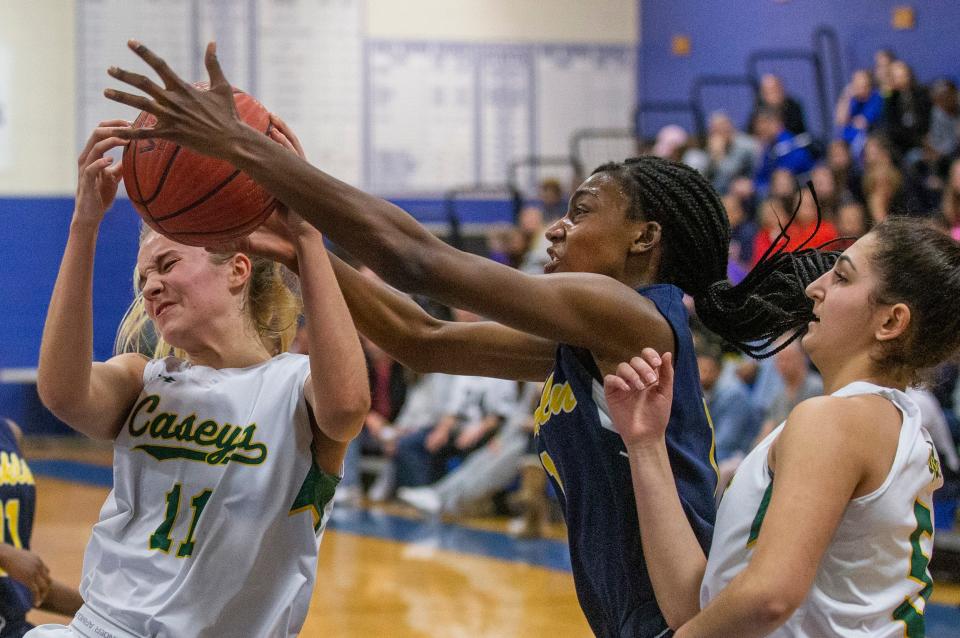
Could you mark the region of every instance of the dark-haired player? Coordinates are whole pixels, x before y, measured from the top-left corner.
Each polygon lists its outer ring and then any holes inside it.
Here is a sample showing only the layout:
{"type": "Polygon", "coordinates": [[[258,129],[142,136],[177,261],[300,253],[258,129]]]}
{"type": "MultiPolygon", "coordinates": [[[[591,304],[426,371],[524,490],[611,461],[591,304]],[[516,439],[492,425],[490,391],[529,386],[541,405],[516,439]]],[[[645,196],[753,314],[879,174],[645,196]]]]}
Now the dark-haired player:
{"type": "Polygon", "coordinates": [[[832,270],[807,286],[816,318],[801,343],[822,375],[827,395],[804,401],[742,461],[720,505],[711,551],[707,559],[678,504],[664,428],[670,427],[672,393],[670,356],[647,349],[605,378],[606,395],[615,424],[629,451],[644,548],[656,595],[677,636],[815,638],[826,636],[917,637],[925,635],[924,610],[934,585],[928,567],[934,543],[933,491],[943,484],[939,460],[916,403],[903,391],[926,371],[960,350],[960,320],[955,301],[960,294],[960,245],[921,220],[898,218],[880,224],[843,253],[832,270]]]}
{"type": "MultiPolygon", "coordinates": [[[[725,280],[730,229],[719,197],[698,173],[682,165],[650,157],[601,166],[573,193],[567,214],[546,231],[551,244],[547,276],[525,274],[445,245],[399,208],[326,175],[236,119],[230,90],[210,47],[206,55],[212,90],[203,94],[193,89],[143,46],[133,41],[130,46],[159,73],[166,89],[144,77],[114,68],[110,73],[148,93],[154,100],[114,91],[107,97],[156,114],[159,124],[154,131],[115,130],[118,137],[163,137],[236,164],[391,284],[497,321],[448,325],[431,319],[407,302],[339,267],[340,283],[359,327],[401,362],[415,368],[547,382],[535,419],[540,457],[560,496],[567,523],[575,582],[580,603],[594,632],[600,636],[660,636],[668,629],[655,600],[643,557],[629,468],[622,441],[612,428],[603,398],[602,375],[646,346],[674,352],[678,365],[675,403],[667,438],[683,509],[704,550],[712,534],[716,477],[712,454],[713,437],[697,377],[697,365],[682,298],[684,290],[693,296],[705,325],[734,342],[771,341],[783,332],[804,327],[811,309],[802,291],[806,281],[794,266],[806,257],[779,255],[736,289],[725,280]]],[[[259,235],[258,249],[297,267],[281,237],[259,235]]],[[[803,272],[818,274],[823,266],[814,259],[803,272]]]]}

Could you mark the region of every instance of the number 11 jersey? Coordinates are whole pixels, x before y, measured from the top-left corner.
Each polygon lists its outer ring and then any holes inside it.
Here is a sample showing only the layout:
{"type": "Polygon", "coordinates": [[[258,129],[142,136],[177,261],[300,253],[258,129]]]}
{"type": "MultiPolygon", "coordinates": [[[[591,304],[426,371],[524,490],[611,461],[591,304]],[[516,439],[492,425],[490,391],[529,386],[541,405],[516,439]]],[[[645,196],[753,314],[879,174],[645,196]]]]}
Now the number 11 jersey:
{"type": "Polygon", "coordinates": [[[338,478],[323,472],[313,459],[311,425],[302,388],[310,370],[307,356],[285,354],[243,369],[214,369],[171,358],[149,361],[144,371],[144,388],[114,444],[114,487],[105,502],[85,554],[81,592],[87,606],[138,636],[286,636],[298,634],[307,613],[315,579],[319,541],[328,518],[338,478]]]}

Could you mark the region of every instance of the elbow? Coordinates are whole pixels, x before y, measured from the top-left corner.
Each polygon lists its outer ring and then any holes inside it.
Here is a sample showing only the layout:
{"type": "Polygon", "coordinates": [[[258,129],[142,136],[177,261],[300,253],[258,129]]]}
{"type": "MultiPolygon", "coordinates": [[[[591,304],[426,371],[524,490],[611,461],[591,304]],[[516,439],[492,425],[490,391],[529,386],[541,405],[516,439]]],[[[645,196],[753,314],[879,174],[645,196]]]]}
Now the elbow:
{"type": "Polygon", "coordinates": [[[327,410],[322,414],[316,414],[317,421],[324,434],[331,439],[343,443],[348,443],[358,435],[370,410],[370,399],[368,394],[365,399],[359,399],[349,404],[343,404],[334,409],[327,410]]]}
{"type": "Polygon", "coordinates": [[[43,406],[57,418],[66,423],[71,423],[74,419],[72,410],[76,403],[77,395],[75,391],[67,391],[56,384],[50,381],[40,374],[37,380],[37,390],[38,396],[43,406]]]}
{"type": "Polygon", "coordinates": [[[784,624],[794,613],[799,607],[802,602],[802,598],[798,598],[787,592],[769,589],[762,592],[758,592],[755,599],[755,608],[759,624],[772,630],[784,624]]]}

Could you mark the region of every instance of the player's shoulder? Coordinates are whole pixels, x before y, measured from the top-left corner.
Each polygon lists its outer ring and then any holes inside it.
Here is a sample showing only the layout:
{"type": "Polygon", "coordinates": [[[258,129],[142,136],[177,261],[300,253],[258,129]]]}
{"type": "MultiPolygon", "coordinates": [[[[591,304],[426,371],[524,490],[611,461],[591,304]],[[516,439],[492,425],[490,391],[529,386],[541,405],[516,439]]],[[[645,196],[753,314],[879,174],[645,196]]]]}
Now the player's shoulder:
{"type": "Polygon", "coordinates": [[[899,426],[898,413],[896,407],[882,396],[870,393],[850,396],[820,396],[806,399],[793,408],[788,416],[782,437],[784,444],[817,445],[824,448],[833,445],[862,449],[869,446],[864,445],[879,436],[886,426],[899,426]]]}

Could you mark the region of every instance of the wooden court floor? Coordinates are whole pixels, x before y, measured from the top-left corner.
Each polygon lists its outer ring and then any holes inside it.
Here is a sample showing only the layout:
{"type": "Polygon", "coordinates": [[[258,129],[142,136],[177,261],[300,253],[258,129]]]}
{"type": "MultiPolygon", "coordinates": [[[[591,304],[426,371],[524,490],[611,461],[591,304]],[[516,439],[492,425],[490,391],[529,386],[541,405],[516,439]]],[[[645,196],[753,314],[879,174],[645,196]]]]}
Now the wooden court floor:
{"type": "MultiPolygon", "coordinates": [[[[326,531],[320,551],[317,581],[303,635],[336,638],[378,636],[404,638],[434,637],[521,637],[578,638],[592,635],[578,607],[569,570],[557,566],[565,549],[559,540],[538,541],[517,554],[513,545],[532,541],[514,541],[502,533],[503,520],[468,521],[456,526],[424,521],[401,511],[335,508],[331,527],[326,531]]],[[[71,458],[106,472],[110,461],[109,449],[65,449],[36,444],[26,447],[29,460],[37,459],[38,508],[32,547],[46,561],[56,579],[75,585],[79,582],[84,547],[108,490],[104,487],[49,476],[42,459],[71,458]]],[[[935,609],[950,615],[927,633],[933,638],[960,636],[960,611],[953,615],[960,602],[960,587],[937,585],[933,599],[935,609]]],[[[64,622],[62,618],[34,611],[32,622],[64,622]]]]}

